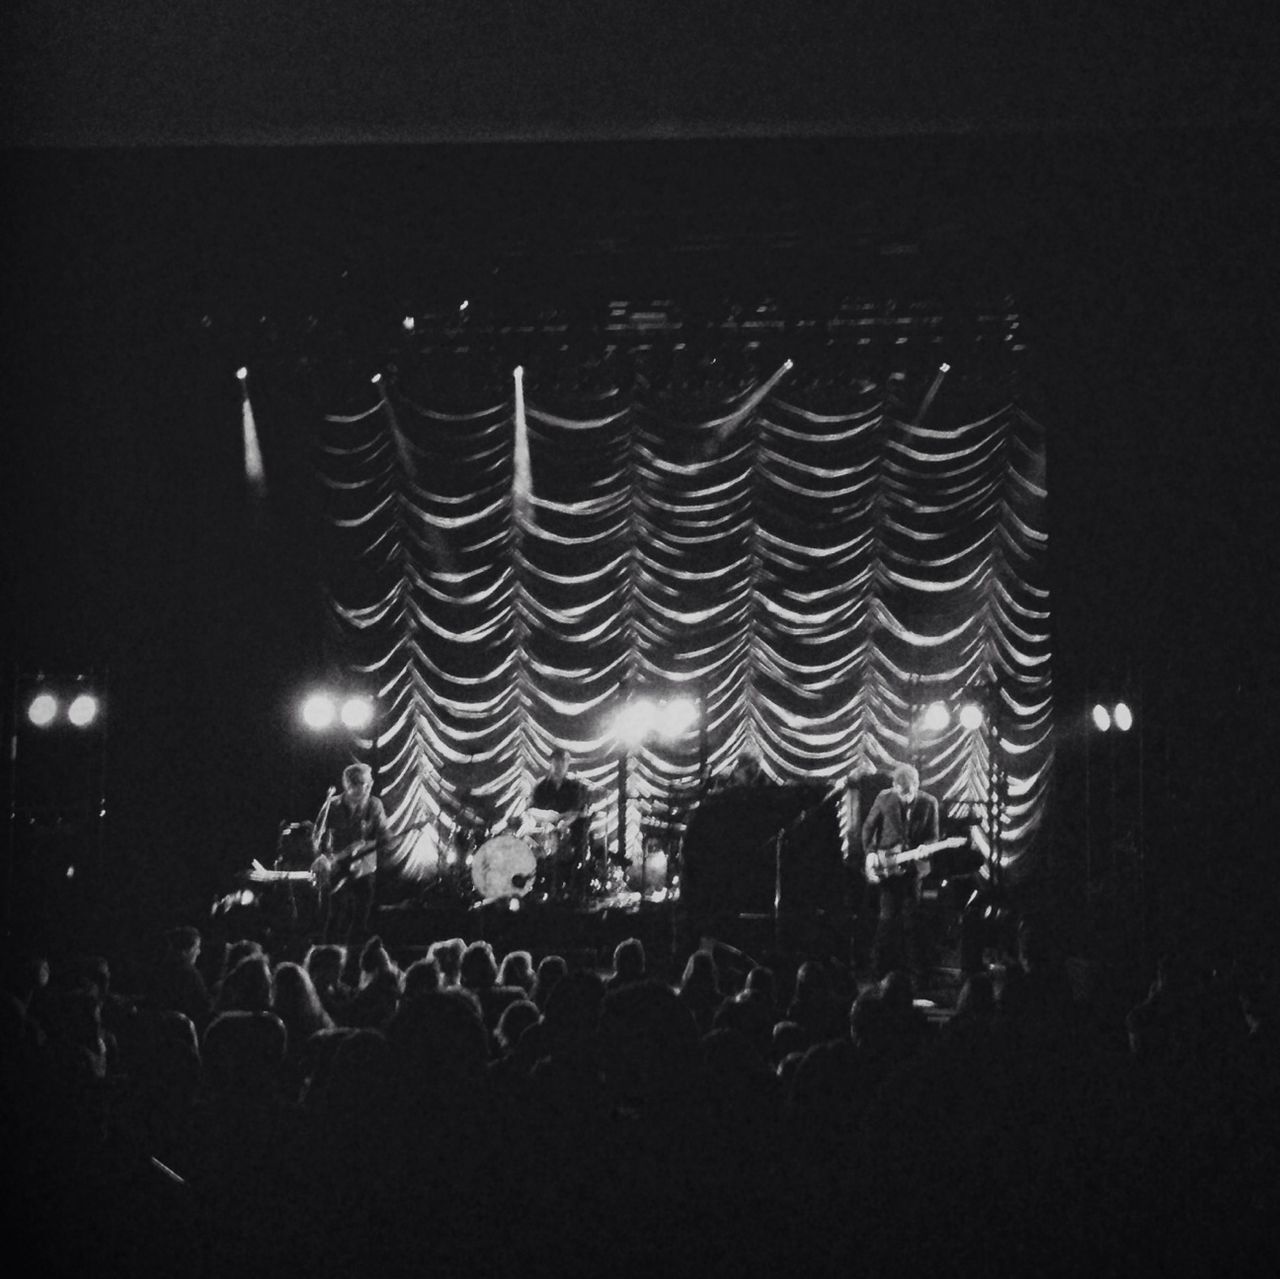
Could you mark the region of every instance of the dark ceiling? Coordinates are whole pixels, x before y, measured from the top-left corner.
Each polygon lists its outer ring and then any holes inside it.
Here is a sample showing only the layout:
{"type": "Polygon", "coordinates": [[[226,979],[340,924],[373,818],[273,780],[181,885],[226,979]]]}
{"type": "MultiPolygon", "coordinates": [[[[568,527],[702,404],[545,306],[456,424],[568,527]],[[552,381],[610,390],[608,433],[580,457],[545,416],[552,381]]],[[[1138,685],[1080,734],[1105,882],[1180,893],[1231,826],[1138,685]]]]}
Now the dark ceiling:
{"type": "Polygon", "coordinates": [[[202,6],[154,0],[27,2],[7,13],[5,142],[21,145],[337,144],[741,137],[891,136],[1079,128],[1217,126],[1275,120],[1275,40],[1253,6],[1196,0],[1046,0],[702,0],[558,0],[554,3],[394,0],[362,5],[335,0],[227,0],[202,6]]]}

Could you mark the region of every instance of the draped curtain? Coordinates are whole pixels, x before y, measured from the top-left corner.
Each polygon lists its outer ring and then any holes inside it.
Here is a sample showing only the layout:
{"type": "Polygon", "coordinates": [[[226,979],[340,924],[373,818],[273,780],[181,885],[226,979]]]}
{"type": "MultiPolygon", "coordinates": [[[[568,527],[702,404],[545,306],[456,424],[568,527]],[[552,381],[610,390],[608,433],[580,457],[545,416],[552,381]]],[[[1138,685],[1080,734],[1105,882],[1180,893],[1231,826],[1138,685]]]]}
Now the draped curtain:
{"type": "Polygon", "coordinates": [[[461,397],[423,362],[341,394],[325,392],[304,416],[324,494],[325,571],[337,659],[376,686],[382,714],[366,746],[395,825],[427,822],[429,835],[404,862],[405,874],[425,874],[468,810],[499,818],[519,810],[557,743],[597,797],[596,836],[614,844],[624,774],[630,847],[649,829],[678,833],[706,777],[753,753],[774,781],[837,779],[859,766],[914,762],[946,813],[996,833],[1002,859],[1015,871],[1042,817],[1052,759],[1043,428],[1022,408],[1014,379],[959,372],[939,392],[939,373],[809,378],[803,361],[712,377],[670,364],[662,376],[610,377],[606,367],[567,380],[560,369],[493,370],[480,391],[461,397]],[[615,738],[613,718],[630,697],[694,698],[701,726],[623,749],[615,738]],[[987,724],[967,729],[953,715],[962,697],[976,692],[986,699],[987,724]],[[945,729],[926,728],[922,712],[937,700],[954,712],[945,729]]]}

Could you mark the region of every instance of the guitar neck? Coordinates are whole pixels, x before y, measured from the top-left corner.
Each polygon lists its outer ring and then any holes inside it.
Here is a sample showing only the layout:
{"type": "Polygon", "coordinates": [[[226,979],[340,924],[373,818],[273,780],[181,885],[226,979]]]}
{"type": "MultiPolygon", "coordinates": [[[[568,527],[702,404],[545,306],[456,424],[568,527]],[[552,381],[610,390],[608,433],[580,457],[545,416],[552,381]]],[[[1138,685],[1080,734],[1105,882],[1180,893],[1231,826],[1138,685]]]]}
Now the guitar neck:
{"type": "Polygon", "coordinates": [[[933,854],[945,849],[959,847],[968,842],[964,837],[953,837],[926,844],[898,853],[885,854],[883,859],[886,864],[899,865],[927,858],[933,854]]]}

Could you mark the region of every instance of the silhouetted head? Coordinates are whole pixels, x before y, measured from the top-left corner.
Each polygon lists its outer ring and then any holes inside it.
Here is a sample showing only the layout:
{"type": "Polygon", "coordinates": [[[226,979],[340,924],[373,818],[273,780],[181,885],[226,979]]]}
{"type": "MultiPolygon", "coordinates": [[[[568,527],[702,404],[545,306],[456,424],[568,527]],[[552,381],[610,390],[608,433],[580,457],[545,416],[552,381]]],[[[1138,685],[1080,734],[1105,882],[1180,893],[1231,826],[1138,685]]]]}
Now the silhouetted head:
{"type": "Polygon", "coordinates": [[[462,985],[473,990],[485,989],[494,986],[497,978],[497,967],[492,948],[487,941],[477,940],[468,945],[462,956],[459,967],[459,977],[462,985]]]}
{"type": "Polygon", "coordinates": [[[646,957],[643,944],[638,938],[632,937],[624,940],[617,945],[613,954],[613,971],[622,980],[639,980],[643,978],[646,970],[646,957]]]}

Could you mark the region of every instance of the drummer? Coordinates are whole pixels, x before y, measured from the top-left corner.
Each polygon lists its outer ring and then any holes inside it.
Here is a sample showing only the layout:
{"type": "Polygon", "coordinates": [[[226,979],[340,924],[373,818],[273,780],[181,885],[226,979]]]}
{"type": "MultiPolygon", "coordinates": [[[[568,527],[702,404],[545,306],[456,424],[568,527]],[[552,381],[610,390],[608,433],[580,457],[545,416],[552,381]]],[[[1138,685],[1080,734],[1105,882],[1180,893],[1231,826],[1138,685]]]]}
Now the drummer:
{"type": "Polygon", "coordinates": [[[550,894],[554,899],[578,888],[577,879],[584,874],[590,827],[590,790],[585,782],[568,771],[568,757],[564,748],[556,747],[551,751],[548,775],[535,784],[530,800],[530,811],[526,813],[526,826],[541,827],[553,826],[558,833],[557,852],[550,859],[550,894]]]}

